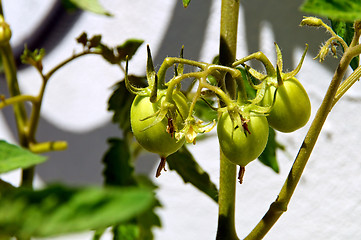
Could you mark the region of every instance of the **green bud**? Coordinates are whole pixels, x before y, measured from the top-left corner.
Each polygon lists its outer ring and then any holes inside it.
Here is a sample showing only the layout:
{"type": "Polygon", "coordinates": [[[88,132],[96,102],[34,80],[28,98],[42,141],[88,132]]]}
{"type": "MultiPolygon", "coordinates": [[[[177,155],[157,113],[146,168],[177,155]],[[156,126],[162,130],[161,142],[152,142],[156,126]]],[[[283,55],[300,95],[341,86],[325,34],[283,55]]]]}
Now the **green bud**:
{"type": "Polygon", "coordinates": [[[9,24],[6,23],[3,17],[4,16],[0,16],[0,46],[5,44],[9,42],[10,39],[12,34],[11,31],[9,24]]]}
{"type": "Polygon", "coordinates": [[[312,26],[319,27],[323,25],[323,23],[321,19],[314,17],[303,17],[305,18],[301,21],[300,26],[305,26],[303,25],[312,26]]]}

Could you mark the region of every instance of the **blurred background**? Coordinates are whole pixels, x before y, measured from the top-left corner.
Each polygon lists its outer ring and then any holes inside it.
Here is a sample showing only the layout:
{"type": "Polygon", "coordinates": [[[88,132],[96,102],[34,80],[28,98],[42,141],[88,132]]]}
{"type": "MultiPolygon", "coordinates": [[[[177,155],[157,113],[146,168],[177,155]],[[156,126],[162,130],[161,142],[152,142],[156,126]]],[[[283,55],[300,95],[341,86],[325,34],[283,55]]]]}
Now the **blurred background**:
{"type": "MultiPolygon", "coordinates": [[[[184,58],[209,62],[218,54],[219,46],[220,0],[193,0],[188,8],[184,10],[181,0],[99,1],[114,17],[109,17],[81,11],[67,12],[59,1],[53,0],[3,0],[4,14],[13,31],[12,42],[15,54],[18,60],[26,43],[30,49],[45,47],[44,70],[49,69],[81,48],[74,40],[84,31],[90,36],[101,33],[104,42],[112,46],[117,45],[130,38],[144,39],[144,43],[130,62],[129,72],[140,75],[145,73],[146,57],[146,44],[150,45],[155,66],[159,67],[165,57],[178,55],[180,48],[184,44],[184,58]]],[[[275,240],[292,239],[360,239],[361,190],[358,184],[361,179],[360,116],[361,88],[357,83],[332,110],[287,211],[276,224],[265,239],[275,240]]],[[[49,161],[37,167],[36,181],[38,185],[60,181],[73,185],[102,184],[102,157],[107,148],[106,138],[121,136],[120,130],[111,123],[111,113],[107,112],[107,103],[115,83],[124,77],[119,68],[110,65],[98,56],[85,56],[59,70],[50,81],[46,92],[37,136],[39,140],[66,140],[69,145],[68,151],[51,153],[49,161]]],[[[307,42],[310,47],[301,71],[297,76],[308,92],[311,99],[313,117],[318,108],[333,74],[337,61],[331,57],[321,64],[313,58],[317,55],[320,45],[329,37],[323,29],[301,28],[299,24],[304,14],[299,11],[302,0],[241,0],[237,57],[240,58],[254,52],[261,50],[275,63],[274,41],[282,49],[286,70],[295,69],[307,42]]],[[[167,171],[154,181],[159,187],[158,196],[163,206],[158,212],[161,218],[163,227],[155,230],[155,239],[163,240],[192,239],[214,239],[217,226],[217,205],[208,197],[183,181],[175,172],[167,171]]],[[[279,175],[256,160],[247,166],[243,185],[237,185],[236,214],[237,232],[242,239],[255,226],[277,196],[310,123],[293,134],[277,134],[278,141],[286,147],[286,151],[277,152],[280,169],[279,175]]],[[[212,131],[213,136],[188,147],[199,163],[210,175],[212,181],[218,185],[219,150],[216,132],[212,131]]],[[[25,93],[37,94],[41,79],[35,69],[18,64],[21,90],[25,93]]],[[[15,127],[11,109],[7,108],[0,112],[0,138],[16,143],[15,127]]],[[[154,176],[159,159],[157,155],[143,154],[136,162],[136,171],[154,176]]],[[[18,185],[19,171],[2,176],[13,183],[18,185]]],[[[55,239],[89,239],[91,235],[84,233],[55,239]]],[[[0,93],[6,92],[5,78],[0,76],[0,93]]]]}

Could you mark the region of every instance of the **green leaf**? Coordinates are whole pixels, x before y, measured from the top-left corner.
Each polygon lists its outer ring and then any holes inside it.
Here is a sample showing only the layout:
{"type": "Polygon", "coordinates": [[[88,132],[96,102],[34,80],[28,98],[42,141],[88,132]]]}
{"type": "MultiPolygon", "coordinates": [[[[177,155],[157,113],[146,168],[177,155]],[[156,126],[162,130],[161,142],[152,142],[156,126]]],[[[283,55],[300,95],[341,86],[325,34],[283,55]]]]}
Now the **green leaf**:
{"type": "Polygon", "coordinates": [[[138,240],[138,239],[147,240],[153,240],[153,234],[151,230],[154,225],[160,227],[161,223],[159,218],[154,211],[155,207],[160,206],[159,202],[154,205],[153,209],[151,209],[140,215],[135,219],[132,220],[127,223],[121,224],[115,227],[113,231],[114,235],[116,236],[115,239],[138,240]]]}
{"type": "Polygon", "coordinates": [[[121,45],[117,46],[116,49],[118,54],[118,58],[123,61],[125,61],[127,56],[129,60],[133,57],[137,50],[143,43],[144,42],[143,40],[135,39],[129,39],[121,45]]]}
{"type": "Polygon", "coordinates": [[[76,41],[81,44],[84,46],[82,47],[86,47],[88,42],[88,37],[86,32],[82,32],[84,33],[81,33],[81,35],[78,35],[80,36],[76,38],[76,41]]]}
{"type": "Polygon", "coordinates": [[[274,129],[270,127],[269,130],[269,136],[267,144],[265,149],[262,154],[258,157],[258,160],[275,171],[277,173],[279,173],[279,168],[276,156],[276,152],[278,148],[279,149],[284,150],[284,146],[280,145],[276,140],[276,133],[274,129]]]}
{"type": "MultiPolygon", "coordinates": [[[[341,21],[331,20],[331,26],[333,30],[334,30],[336,34],[343,38],[347,45],[350,45],[354,35],[354,32],[353,23],[341,21]]],[[[359,56],[353,58],[350,64],[351,68],[354,70],[358,67],[359,63],[359,56]]]]}
{"type": "Polygon", "coordinates": [[[127,61],[126,60],[127,55],[129,60],[133,57],[137,50],[143,42],[143,40],[133,39],[129,39],[126,41],[121,45],[116,46],[115,48],[111,48],[103,44],[100,44],[99,49],[101,50],[101,54],[105,60],[106,60],[112,64],[118,64],[123,61],[127,61]]]}
{"type": "MultiPolygon", "coordinates": [[[[128,145],[125,140],[112,138],[108,140],[110,147],[103,158],[103,162],[105,166],[104,173],[106,185],[121,186],[136,186],[153,191],[157,188],[149,179],[147,176],[137,175],[134,173],[134,169],[128,145]]],[[[138,216],[128,221],[114,227],[113,231],[116,238],[114,239],[153,239],[152,227],[161,225],[159,217],[155,213],[155,208],[161,206],[158,200],[154,200],[153,204],[149,209],[138,216]]]]}
{"type": "Polygon", "coordinates": [[[98,47],[101,43],[102,36],[100,35],[94,35],[91,39],[87,40],[89,41],[89,46],[87,47],[92,48],[98,47]]]}
{"type": "Polygon", "coordinates": [[[98,0],[62,0],[63,5],[68,9],[72,10],[73,9],[79,8],[86,11],[92,12],[94,13],[109,16],[113,16],[108,11],[104,9],[102,5],[100,4],[98,0]]]}
{"type": "Polygon", "coordinates": [[[34,154],[27,150],[16,145],[10,144],[5,141],[1,140],[0,143],[0,173],[3,173],[11,171],[20,168],[27,168],[41,163],[45,161],[46,157],[40,155],[34,154]]]}
{"type": "MultiPolygon", "coordinates": [[[[114,113],[112,119],[113,123],[118,123],[120,128],[125,131],[130,131],[130,111],[131,105],[135,97],[135,95],[129,92],[126,88],[124,79],[116,84],[113,88],[114,90],[111,96],[108,101],[108,111],[113,111],[114,113]]],[[[130,75],[128,77],[130,82],[135,86],[145,87],[147,82],[145,76],[140,77],[138,76],[130,75]]]]}
{"type": "Polygon", "coordinates": [[[152,208],[140,215],[136,218],[139,229],[139,236],[137,239],[147,240],[151,240],[153,239],[153,235],[152,231],[151,231],[154,226],[161,227],[161,222],[159,217],[158,216],[155,212],[155,208],[160,207],[161,207],[161,205],[158,200],[153,204],[153,208],[152,208]]]}
{"type": "Polygon", "coordinates": [[[361,0],[306,0],[301,7],[301,10],[305,12],[329,18],[334,20],[338,20],[352,22],[356,20],[361,20],[361,0]]]}
{"type": "Polygon", "coordinates": [[[252,99],[255,98],[257,92],[256,91],[251,85],[250,82],[254,84],[258,83],[258,80],[253,77],[246,69],[240,67],[238,68],[237,68],[242,74],[243,83],[247,93],[248,99],[252,99]]]}
{"type": "MultiPolygon", "coordinates": [[[[1,178],[0,180],[0,192],[3,191],[12,190],[16,188],[11,184],[7,182],[2,180],[1,178]]],[[[1,232],[0,235],[1,236],[1,232]]],[[[1,237],[0,238],[1,240],[1,237]]]]}
{"type": "Polygon", "coordinates": [[[331,20],[331,26],[333,30],[334,30],[336,34],[343,38],[348,45],[351,43],[352,39],[354,34],[353,23],[345,22],[343,21],[331,20]]]}
{"type": "MultiPolygon", "coordinates": [[[[95,35],[90,38],[88,38],[88,36],[86,32],[84,32],[76,38],[76,41],[81,44],[83,45],[83,47],[88,49],[89,50],[98,49],[98,50],[100,49],[104,51],[110,51],[113,57],[114,57],[114,54],[111,49],[107,47],[101,42],[102,36],[100,35],[95,35]],[[103,49],[104,47],[105,49],[105,50],[103,49]]],[[[104,55],[104,53],[101,54],[104,55]]]]}
{"type": "Polygon", "coordinates": [[[176,171],[182,178],[185,183],[190,183],[210,197],[217,202],[218,200],[218,192],[217,188],[215,184],[211,182],[209,175],[197,163],[192,155],[184,145],[182,148],[175,153],[167,157],[167,161],[170,169],[176,171]]]}
{"type": "Polygon", "coordinates": [[[103,58],[107,61],[112,64],[116,64],[121,63],[118,60],[117,56],[115,54],[114,49],[107,46],[103,44],[100,44],[99,49],[101,50],[101,54],[103,58]]]}
{"type": "Polygon", "coordinates": [[[149,209],[154,203],[154,195],[150,190],[143,188],[99,188],[95,187],[77,188],[69,188],[59,185],[54,185],[38,191],[22,188],[11,191],[2,192],[0,202],[0,227],[1,233],[26,239],[32,236],[37,237],[42,237],[88,230],[104,228],[120,222],[129,220],[149,209]]]}
{"type": "Polygon", "coordinates": [[[132,186],[136,185],[133,175],[134,171],[134,167],[131,163],[131,158],[128,145],[125,140],[120,139],[112,138],[108,140],[110,147],[103,158],[103,162],[105,166],[103,173],[105,178],[105,184],[112,186],[132,186]]]}
{"type": "Polygon", "coordinates": [[[183,5],[185,8],[188,7],[189,4],[191,0],[182,0],[183,4],[183,5]]]}
{"type": "Polygon", "coordinates": [[[130,223],[126,224],[122,224],[118,226],[116,226],[113,230],[114,239],[129,240],[137,240],[142,238],[139,238],[140,233],[139,228],[137,225],[138,224],[133,224],[130,223]]]}
{"type": "MultiPolygon", "coordinates": [[[[204,100],[200,99],[196,102],[194,110],[194,115],[201,120],[205,122],[212,122],[213,120],[217,120],[218,116],[218,113],[207,104],[204,100]]],[[[209,104],[213,104],[214,103],[207,99],[207,101],[209,104]]]]}

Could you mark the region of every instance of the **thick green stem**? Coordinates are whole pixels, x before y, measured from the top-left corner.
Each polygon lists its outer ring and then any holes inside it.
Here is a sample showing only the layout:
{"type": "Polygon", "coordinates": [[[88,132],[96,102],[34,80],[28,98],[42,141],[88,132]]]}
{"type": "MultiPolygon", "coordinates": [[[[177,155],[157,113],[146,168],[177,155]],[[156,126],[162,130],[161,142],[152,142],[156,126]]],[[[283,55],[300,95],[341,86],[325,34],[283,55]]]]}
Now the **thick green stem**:
{"type": "MultiPolygon", "coordinates": [[[[18,83],[17,76],[17,71],[14,57],[11,46],[8,42],[0,46],[0,53],[5,75],[9,91],[11,97],[16,97],[21,95],[18,83]]],[[[15,118],[17,126],[18,132],[19,142],[22,147],[28,148],[29,144],[28,139],[26,135],[27,125],[27,115],[24,103],[20,101],[13,105],[15,118]]],[[[32,167],[27,169],[23,169],[22,174],[22,181],[21,185],[24,186],[32,187],[32,183],[34,174],[34,167],[32,167]]],[[[2,3],[0,0],[0,14],[3,15],[2,3]]]]}
{"type": "MultiPolygon", "coordinates": [[[[221,151],[220,156],[220,171],[219,204],[218,226],[216,240],[226,239],[229,240],[238,239],[235,228],[235,194],[236,188],[235,189],[236,180],[236,166],[228,161],[221,151]]],[[[219,58],[222,65],[230,66],[235,60],[237,44],[237,34],[239,10],[239,0],[222,0],[221,13],[220,45],[220,53],[219,58]]],[[[225,81],[227,90],[232,98],[236,98],[236,87],[235,80],[227,73],[225,81]]]]}
{"type": "MultiPolygon", "coordinates": [[[[4,70],[5,75],[9,91],[11,97],[16,97],[21,95],[20,92],[18,83],[17,78],[17,73],[16,66],[12,51],[10,44],[6,44],[0,47],[0,53],[4,70]]],[[[24,146],[26,141],[24,134],[24,127],[26,126],[27,118],[25,107],[23,102],[18,102],[13,105],[16,123],[17,124],[18,134],[20,144],[24,146]]]]}
{"type": "Polygon", "coordinates": [[[341,59],[324,98],[318,111],[303,142],[296,158],[288,176],[276,200],[271,205],[268,211],[257,225],[245,239],[249,240],[254,239],[262,239],[272,227],[279,218],[287,209],[288,204],[292,196],[299,181],[319,135],[323,125],[328,115],[331,110],[335,95],[351,60],[354,56],[352,49],[348,48],[341,59]]]}
{"type": "MultiPolygon", "coordinates": [[[[219,60],[221,65],[227,66],[231,66],[233,62],[234,62],[236,58],[237,40],[239,12],[239,0],[222,0],[221,11],[221,18],[220,41],[220,49],[219,60]]],[[[228,92],[233,99],[236,97],[236,84],[234,79],[226,73],[226,88],[228,92]]]]}
{"type": "MultiPolygon", "coordinates": [[[[0,52],[9,90],[11,97],[15,97],[20,96],[20,92],[17,79],[17,74],[16,67],[13,55],[11,48],[9,44],[4,44],[6,45],[0,47],[0,52]]],[[[23,147],[28,148],[29,143],[26,134],[27,116],[24,104],[23,102],[18,102],[13,105],[15,117],[17,125],[19,140],[20,145],[23,147]]],[[[34,174],[34,167],[32,167],[27,169],[23,169],[22,174],[22,180],[21,185],[23,186],[32,187],[32,185],[34,174]]]]}
{"type": "Polygon", "coordinates": [[[219,240],[223,239],[227,240],[238,239],[235,228],[235,202],[236,182],[237,170],[236,166],[228,161],[221,151],[220,174],[220,183],[218,203],[219,203],[219,209],[218,224],[217,235],[216,239],[219,240]]]}

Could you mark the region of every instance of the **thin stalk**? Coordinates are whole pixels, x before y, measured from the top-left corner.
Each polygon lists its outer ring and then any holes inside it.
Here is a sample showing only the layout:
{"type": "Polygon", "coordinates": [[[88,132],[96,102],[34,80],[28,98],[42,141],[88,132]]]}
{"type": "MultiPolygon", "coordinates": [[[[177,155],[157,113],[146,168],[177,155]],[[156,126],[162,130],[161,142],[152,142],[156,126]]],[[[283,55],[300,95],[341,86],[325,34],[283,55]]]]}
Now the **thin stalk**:
{"type": "Polygon", "coordinates": [[[181,64],[185,64],[197,67],[203,70],[208,64],[191,60],[187,59],[180,58],[174,57],[166,57],[159,69],[157,74],[158,78],[158,83],[161,87],[162,86],[166,83],[165,82],[166,71],[175,64],[177,63],[181,64]]]}
{"type": "Polygon", "coordinates": [[[234,101],[226,94],[219,88],[210,84],[209,84],[205,82],[200,83],[200,84],[202,88],[206,88],[210,90],[219,96],[220,99],[228,106],[230,106],[234,104],[234,101]]]}
{"type": "Polygon", "coordinates": [[[276,71],[273,66],[269,59],[268,59],[264,53],[260,52],[257,52],[250,55],[236,61],[232,64],[232,67],[236,67],[246,62],[247,61],[255,59],[261,61],[264,66],[265,66],[267,73],[268,76],[276,76],[276,71]]]}
{"type": "Polygon", "coordinates": [[[340,84],[350,62],[355,55],[353,49],[348,48],[341,59],[324,98],[320,106],[305,138],[302,144],[287,178],[276,200],[271,205],[269,209],[262,219],[245,239],[247,240],[256,239],[262,239],[286,210],[290,200],[300,179],[309,158],[314,147],[323,125],[328,115],[332,108],[333,101],[340,84]]]}
{"type": "Polygon", "coordinates": [[[205,74],[202,72],[190,72],[192,73],[188,73],[175,77],[168,82],[168,88],[166,94],[166,101],[170,102],[174,101],[172,99],[173,92],[175,88],[179,83],[185,79],[190,78],[196,78],[196,79],[200,78],[205,74]]]}
{"type": "Polygon", "coordinates": [[[200,97],[201,96],[202,88],[203,88],[201,83],[206,80],[203,78],[201,78],[197,90],[194,95],[191,103],[189,107],[189,112],[187,118],[188,120],[188,118],[192,118],[195,105],[196,105],[197,101],[200,97]]]}
{"type": "MultiPolygon", "coordinates": [[[[220,156],[220,177],[219,198],[218,202],[219,206],[218,221],[218,225],[216,239],[218,240],[225,239],[229,240],[238,239],[235,228],[235,201],[237,166],[229,162],[221,151],[220,156]]],[[[222,0],[221,9],[220,49],[219,59],[222,65],[230,66],[235,60],[237,44],[237,33],[239,13],[239,0],[222,0]]],[[[226,88],[232,98],[236,98],[236,85],[235,80],[231,78],[230,74],[226,74],[225,78],[226,88]]]]}
{"type": "Polygon", "coordinates": [[[29,121],[28,138],[30,142],[34,143],[35,141],[35,135],[38,125],[40,117],[40,113],[44,94],[47,81],[47,79],[43,78],[43,81],[39,95],[36,97],[37,101],[33,102],[32,110],[31,115],[29,121]]]}
{"type": "Polygon", "coordinates": [[[346,51],[348,47],[346,42],[339,36],[335,33],[331,27],[326,24],[322,22],[322,26],[338,41],[342,46],[344,50],[345,51],[346,51]]]}
{"type": "Polygon", "coordinates": [[[0,109],[4,108],[8,106],[14,105],[20,103],[26,102],[30,102],[34,103],[37,100],[36,97],[29,95],[19,95],[5,99],[1,99],[0,102],[0,109]]]}
{"type": "Polygon", "coordinates": [[[101,55],[101,53],[96,51],[91,51],[87,50],[76,54],[70,57],[57,65],[46,74],[42,76],[46,79],[49,79],[56,71],[60,69],[65,65],[74,60],[82,56],[84,56],[90,54],[94,54],[101,55]]]}
{"type": "Polygon", "coordinates": [[[89,54],[94,54],[99,55],[102,53],[95,51],[91,51],[87,50],[82,52],[75,54],[61,62],[54,67],[46,74],[43,73],[41,69],[37,69],[42,79],[42,85],[39,93],[37,97],[35,98],[38,100],[33,102],[33,106],[28,126],[28,137],[29,141],[34,144],[35,142],[35,136],[39,122],[40,118],[40,115],[43,99],[46,87],[49,80],[56,71],[57,71],[67,64],[74,60],[78,58],[89,54]]]}
{"type": "Polygon", "coordinates": [[[342,82],[342,83],[337,91],[336,95],[333,102],[332,106],[334,106],[337,102],[348,90],[354,83],[360,79],[361,75],[361,66],[359,66],[346,80],[342,82]]]}

